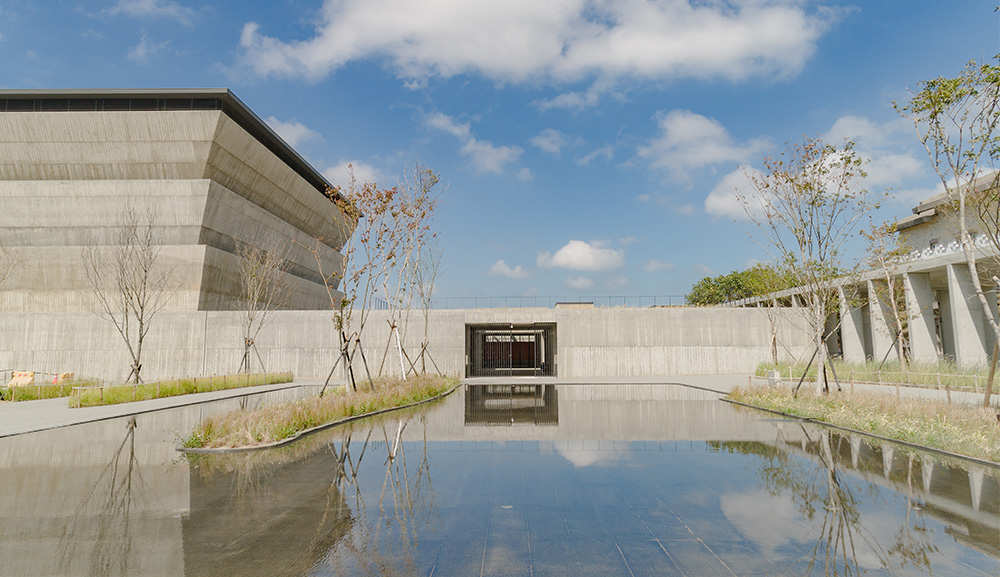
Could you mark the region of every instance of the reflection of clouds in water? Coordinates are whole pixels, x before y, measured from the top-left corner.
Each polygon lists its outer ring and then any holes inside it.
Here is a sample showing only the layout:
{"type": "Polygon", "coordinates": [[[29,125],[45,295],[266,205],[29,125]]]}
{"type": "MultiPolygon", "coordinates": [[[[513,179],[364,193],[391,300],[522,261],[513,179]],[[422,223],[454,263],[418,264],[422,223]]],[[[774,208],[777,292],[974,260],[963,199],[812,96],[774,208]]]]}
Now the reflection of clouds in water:
{"type": "MultiPolygon", "coordinates": [[[[819,507],[813,520],[805,519],[799,512],[797,505],[790,495],[784,494],[773,496],[760,489],[723,495],[720,500],[720,506],[724,515],[741,534],[758,546],[763,554],[770,557],[781,557],[780,549],[789,546],[807,545],[811,548],[820,537],[819,532],[823,521],[825,510],[819,507]]],[[[853,531],[853,558],[859,568],[873,570],[883,569],[887,555],[889,565],[897,567],[912,566],[914,562],[889,553],[906,520],[898,509],[888,510],[875,504],[871,510],[860,511],[860,521],[853,531]]],[[[961,574],[967,567],[957,560],[964,554],[957,542],[931,538],[944,555],[934,555],[932,569],[939,574],[961,574]]],[[[937,523],[926,519],[926,531],[913,528],[920,513],[915,510],[911,515],[910,537],[916,540],[927,539],[927,534],[945,530],[937,523]]]]}
{"type": "Polygon", "coordinates": [[[721,510],[734,527],[748,539],[752,541],[766,554],[773,554],[778,548],[793,543],[805,543],[812,539],[810,532],[811,527],[803,521],[793,500],[786,495],[772,496],[763,490],[758,489],[742,493],[731,493],[722,496],[720,500],[721,510]]]}
{"type": "Polygon", "coordinates": [[[626,458],[630,452],[630,448],[627,443],[588,441],[568,441],[553,443],[554,450],[577,468],[587,467],[593,465],[606,465],[626,458]]]}

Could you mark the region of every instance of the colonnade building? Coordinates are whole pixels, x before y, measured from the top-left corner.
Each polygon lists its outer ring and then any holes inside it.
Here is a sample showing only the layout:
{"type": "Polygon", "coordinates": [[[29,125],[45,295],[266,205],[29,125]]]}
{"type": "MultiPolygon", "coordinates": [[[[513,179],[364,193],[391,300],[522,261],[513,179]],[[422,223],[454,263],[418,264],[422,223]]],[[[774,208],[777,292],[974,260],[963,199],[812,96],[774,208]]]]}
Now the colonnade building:
{"type": "MultiPolygon", "coordinates": [[[[895,285],[902,286],[905,305],[900,308],[905,327],[903,338],[896,339],[895,320],[890,308],[885,271],[869,271],[855,279],[842,279],[834,282],[840,295],[840,308],[828,321],[828,346],[832,354],[850,362],[894,360],[900,346],[906,347],[908,358],[916,362],[934,362],[947,358],[964,367],[985,364],[993,352],[995,335],[976,292],[959,238],[959,228],[953,194],[943,193],[923,201],[913,208],[913,214],[898,221],[895,226],[907,253],[894,262],[890,271],[895,285]]],[[[986,232],[997,229],[981,216],[987,211],[1000,215],[997,194],[998,172],[983,176],[971,184],[968,196],[967,217],[980,282],[993,315],[997,319],[997,277],[1000,272],[1000,253],[986,232]]],[[[796,288],[773,295],[729,303],[735,306],[797,305],[796,288]]]]}
{"type": "Polygon", "coordinates": [[[10,273],[0,287],[0,312],[29,313],[85,312],[99,310],[84,264],[91,247],[112,245],[125,207],[129,207],[153,228],[159,247],[159,265],[170,272],[172,296],[164,311],[234,310],[239,288],[236,245],[279,246],[286,262],[282,274],[291,291],[284,309],[330,309],[331,303],[320,272],[328,276],[342,269],[341,248],[353,230],[333,201],[332,185],[228,89],[179,90],[0,90],[0,246],[10,273]]]}

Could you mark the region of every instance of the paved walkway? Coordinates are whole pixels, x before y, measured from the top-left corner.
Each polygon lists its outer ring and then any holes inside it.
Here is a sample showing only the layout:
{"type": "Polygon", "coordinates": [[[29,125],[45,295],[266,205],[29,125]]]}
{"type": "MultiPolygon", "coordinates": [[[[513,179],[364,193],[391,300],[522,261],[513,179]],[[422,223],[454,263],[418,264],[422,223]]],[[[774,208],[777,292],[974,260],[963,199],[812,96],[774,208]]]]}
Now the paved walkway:
{"type": "Polygon", "coordinates": [[[95,407],[69,408],[67,398],[61,398],[19,402],[0,402],[0,438],[8,436],[121,417],[247,395],[308,386],[321,386],[323,381],[296,381],[289,383],[232,389],[112,405],[95,407]]]}
{"type": "MultiPolygon", "coordinates": [[[[253,394],[302,387],[321,387],[322,380],[298,380],[291,383],[225,390],[107,406],[70,409],[66,398],[21,402],[0,402],[0,438],[20,434],[190,405],[253,394]]],[[[578,378],[574,379],[546,377],[486,378],[465,379],[462,383],[475,384],[556,384],[562,386],[571,386],[577,384],[681,384],[728,394],[734,387],[748,385],[748,376],[744,374],[729,375],[684,375],[641,377],[578,378]]],[[[945,400],[945,390],[902,387],[899,393],[905,396],[945,400]]],[[[951,392],[952,401],[958,403],[977,404],[982,402],[982,393],[951,392]]],[[[895,386],[856,385],[855,390],[895,394],[895,386]]]]}

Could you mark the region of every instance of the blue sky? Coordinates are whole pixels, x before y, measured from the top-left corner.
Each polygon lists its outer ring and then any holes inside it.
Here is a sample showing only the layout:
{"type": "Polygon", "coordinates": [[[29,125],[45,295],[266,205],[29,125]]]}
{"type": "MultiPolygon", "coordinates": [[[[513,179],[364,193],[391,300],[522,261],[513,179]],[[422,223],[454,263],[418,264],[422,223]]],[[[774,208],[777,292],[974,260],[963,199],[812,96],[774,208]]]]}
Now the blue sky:
{"type": "Polygon", "coordinates": [[[763,157],[808,134],[836,142],[850,136],[870,162],[867,187],[893,190],[880,219],[903,215],[938,186],[912,127],[890,108],[923,79],[956,75],[967,61],[989,59],[1000,51],[1000,23],[995,0],[818,2],[803,0],[506,0],[498,3],[467,0],[297,0],[223,2],[176,0],[0,1],[0,84],[5,88],[145,88],[228,87],[334,183],[345,183],[345,165],[382,185],[394,185],[407,165],[417,161],[440,173],[444,186],[436,226],[444,253],[439,296],[509,296],[682,295],[702,276],[740,269],[769,256],[747,235],[753,231],[733,197],[746,167],[759,167],[763,157]]]}

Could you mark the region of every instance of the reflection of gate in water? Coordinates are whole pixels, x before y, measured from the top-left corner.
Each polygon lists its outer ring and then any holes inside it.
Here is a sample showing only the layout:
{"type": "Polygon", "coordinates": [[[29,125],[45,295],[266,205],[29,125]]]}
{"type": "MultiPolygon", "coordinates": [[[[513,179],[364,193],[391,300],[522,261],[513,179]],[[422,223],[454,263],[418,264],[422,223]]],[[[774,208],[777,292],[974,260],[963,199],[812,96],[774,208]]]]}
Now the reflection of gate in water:
{"type": "Polygon", "coordinates": [[[466,325],[466,377],[489,376],[556,376],[556,323],[537,323],[520,325],[508,323],[466,325]]]}
{"type": "Polygon", "coordinates": [[[478,425],[509,426],[517,424],[536,425],[558,425],[558,397],[555,385],[467,385],[465,401],[465,426],[478,425]]]}

